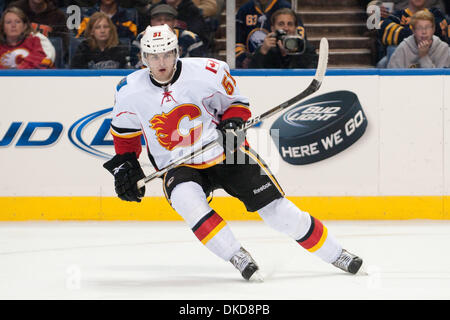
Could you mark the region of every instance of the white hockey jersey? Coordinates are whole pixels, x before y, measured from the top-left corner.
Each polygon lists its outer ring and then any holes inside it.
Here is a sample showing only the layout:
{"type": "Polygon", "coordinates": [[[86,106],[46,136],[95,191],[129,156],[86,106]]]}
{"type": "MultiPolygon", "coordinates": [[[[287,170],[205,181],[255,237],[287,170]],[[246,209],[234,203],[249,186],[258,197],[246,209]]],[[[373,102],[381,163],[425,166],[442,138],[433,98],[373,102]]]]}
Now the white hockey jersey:
{"type": "MultiPolygon", "coordinates": [[[[225,62],[206,58],[185,58],[178,61],[177,70],[169,86],[163,87],[151,79],[147,68],[136,71],[124,78],[117,86],[115,97],[115,103],[112,114],[111,133],[117,138],[135,138],[143,134],[150,160],[157,170],[165,167],[181,156],[189,153],[218,138],[216,127],[225,112],[232,110],[231,114],[246,114],[250,116],[248,99],[241,95],[234,79],[229,72],[229,67],[225,62]]],[[[205,168],[213,165],[223,160],[224,155],[222,146],[218,146],[193,159],[187,163],[199,168],[205,168]]]]}

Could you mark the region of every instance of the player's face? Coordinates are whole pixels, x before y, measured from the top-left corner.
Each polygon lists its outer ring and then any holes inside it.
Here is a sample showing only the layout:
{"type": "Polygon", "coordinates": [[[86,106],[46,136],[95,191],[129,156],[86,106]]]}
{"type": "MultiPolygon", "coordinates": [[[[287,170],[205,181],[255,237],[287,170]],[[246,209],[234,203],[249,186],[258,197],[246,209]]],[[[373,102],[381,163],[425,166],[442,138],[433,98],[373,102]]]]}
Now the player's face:
{"type": "Polygon", "coordinates": [[[172,29],[174,28],[175,24],[175,19],[173,16],[165,14],[160,14],[151,18],[151,26],[157,26],[166,24],[172,29]]]}
{"type": "Polygon", "coordinates": [[[106,19],[102,19],[98,21],[97,21],[92,31],[92,35],[97,41],[101,41],[104,42],[108,40],[110,36],[110,27],[107,20],[106,19]]]}
{"type": "Polygon", "coordinates": [[[146,60],[148,65],[151,71],[153,77],[157,80],[161,82],[167,82],[171,79],[174,72],[174,68],[176,60],[176,54],[175,50],[165,53],[153,54],[146,54],[146,60]]]}
{"type": "Polygon", "coordinates": [[[15,13],[9,12],[5,15],[5,16],[3,28],[7,38],[11,39],[20,37],[21,35],[24,31],[26,26],[25,25],[23,21],[15,13]]]}
{"type": "Polygon", "coordinates": [[[431,40],[434,33],[434,27],[431,21],[425,20],[418,20],[413,30],[414,36],[417,41],[431,40]]]}
{"type": "Polygon", "coordinates": [[[274,22],[274,25],[272,26],[272,30],[284,30],[287,34],[291,35],[295,35],[296,31],[296,27],[294,17],[291,16],[293,15],[287,14],[279,14],[274,22]]]}

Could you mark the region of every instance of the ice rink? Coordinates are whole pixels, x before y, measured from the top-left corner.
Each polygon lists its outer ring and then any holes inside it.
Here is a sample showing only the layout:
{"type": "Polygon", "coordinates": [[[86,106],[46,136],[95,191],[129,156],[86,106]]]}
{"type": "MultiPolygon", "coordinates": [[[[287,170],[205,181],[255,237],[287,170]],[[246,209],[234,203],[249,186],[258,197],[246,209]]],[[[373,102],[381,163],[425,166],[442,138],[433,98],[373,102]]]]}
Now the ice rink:
{"type": "Polygon", "coordinates": [[[324,221],[330,233],[334,234],[346,249],[363,257],[367,274],[353,276],[346,274],[309,253],[293,241],[271,229],[260,221],[244,222],[228,221],[236,236],[259,264],[265,277],[264,283],[247,283],[229,262],[222,261],[204,247],[183,222],[0,222],[0,299],[111,299],[192,300],[221,299],[246,300],[273,299],[277,300],[318,299],[450,299],[450,259],[449,255],[450,235],[450,221],[409,220],[405,221],[324,221]]]}

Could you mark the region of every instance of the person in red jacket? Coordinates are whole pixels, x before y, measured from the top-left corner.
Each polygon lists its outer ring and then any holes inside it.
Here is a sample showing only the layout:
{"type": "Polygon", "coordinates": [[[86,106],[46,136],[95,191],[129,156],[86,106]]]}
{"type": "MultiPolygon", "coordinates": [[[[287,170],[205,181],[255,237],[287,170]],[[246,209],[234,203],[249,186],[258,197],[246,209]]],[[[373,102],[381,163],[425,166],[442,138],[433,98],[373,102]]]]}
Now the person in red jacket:
{"type": "Polygon", "coordinates": [[[48,38],[39,33],[34,33],[30,23],[23,11],[15,7],[10,7],[3,12],[0,21],[0,69],[43,69],[53,67],[55,56],[55,50],[48,38]]]}

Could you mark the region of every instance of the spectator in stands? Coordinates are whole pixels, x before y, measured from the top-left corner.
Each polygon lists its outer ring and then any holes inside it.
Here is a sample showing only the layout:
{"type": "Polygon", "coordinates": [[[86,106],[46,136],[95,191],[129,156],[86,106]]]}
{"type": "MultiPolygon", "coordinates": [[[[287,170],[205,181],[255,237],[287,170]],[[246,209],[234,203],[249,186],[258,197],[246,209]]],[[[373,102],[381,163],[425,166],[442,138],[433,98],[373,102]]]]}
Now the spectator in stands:
{"type": "Polygon", "coordinates": [[[57,37],[62,39],[63,44],[62,48],[64,52],[59,52],[64,58],[64,62],[68,62],[69,32],[66,25],[66,15],[61,9],[57,8],[51,0],[20,0],[9,3],[9,6],[19,7],[28,17],[34,30],[41,33],[48,38],[57,37]]]}
{"type": "Polygon", "coordinates": [[[445,15],[438,8],[431,8],[427,9],[425,6],[427,0],[409,0],[408,8],[401,10],[395,12],[381,22],[380,28],[378,31],[378,39],[381,44],[387,47],[386,53],[386,57],[379,61],[377,67],[386,67],[390,57],[394,51],[397,45],[399,45],[403,40],[412,35],[412,28],[410,24],[410,21],[413,14],[419,11],[424,10],[431,12],[434,16],[436,25],[435,28],[435,35],[439,37],[441,40],[450,44],[448,20],[447,22],[445,15]]]}
{"type": "Polygon", "coordinates": [[[192,0],[195,6],[199,8],[201,13],[204,18],[216,16],[218,7],[216,0],[192,0]]]}
{"type": "Polygon", "coordinates": [[[90,7],[95,5],[97,1],[98,0],[53,0],[54,4],[60,8],[67,7],[71,5],[76,5],[80,7],[90,7]]]}
{"type": "MultiPolygon", "coordinates": [[[[248,68],[251,56],[262,43],[271,29],[271,17],[274,12],[282,8],[291,8],[290,2],[283,0],[250,0],[243,4],[238,10],[236,17],[236,68],[248,68]]],[[[302,37],[306,38],[306,36],[302,21],[298,17],[298,31],[302,37]]]]}
{"type": "MultiPolygon", "coordinates": [[[[215,16],[218,14],[219,10],[223,9],[223,0],[192,0],[192,1],[196,7],[200,10],[201,15],[206,19],[206,18],[215,16]]],[[[152,0],[152,4],[156,4],[162,1],[159,0],[152,0]]]]}
{"type": "Polygon", "coordinates": [[[55,50],[49,40],[45,36],[38,32],[34,31],[27,16],[21,9],[14,7],[8,7],[2,14],[0,21],[0,69],[44,69],[52,67],[55,57],[55,50]]]}
{"type": "MultiPolygon", "coordinates": [[[[190,31],[181,29],[175,26],[177,13],[176,9],[166,4],[160,3],[152,7],[150,15],[150,26],[156,26],[166,24],[171,28],[178,37],[179,51],[180,57],[202,57],[206,56],[205,48],[201,39],[194,33],[190,31]]],[[[145,32],[141,32],[132,44],[132,65],[136,68],[144,67],[140,58],[140,41],[144,33],[145,32]]]]}
{"type": "MultiPolygon", "coordinates": [[[[368,3],[367,6],[368,7],[372,5],[375,5],[380,7],[380,14],[382,19],[386,19],[390,14],[390,13],[387,8],[382,4],[388,2],[390,2],[394,5],[393,7],[393,11],[405,10],[408,6],[409,4],[409,0],[393,0],[387,1],[376,0],[372,1],[365,1],[368,3]]],[[[433,7],[437,8],[442,11],[441,12],[445,13],[447,10],[443,0],[427,0],[426,7],[429,8],[433,8],[433,7]]]]}
{"type": "Polygon", "coordinates": [[[223,8],[223,3],[219,1],[213,0],[191,0],[194,4],[200,11],[205,21],[205,23],[208,29],[208,47],[211,53],[215,48],[215,34],[218,29],[220,22],[220,13],[223,8]]]}
{"type": "Polygon", "coordinates": [[[137,12],[137,32],[138,34],[144,30],[150,18],[149,13],[152,4],[152,0],[118,0],[118,5],[123,8],[131,9],[135,9],[137,12]]]}
{"type": "Polygon", "coordinates": [[[164,3],[169,5],[176,9],[178,13],[177,17],[176,26],[182,29],[188,30],[198,35],[202,41],[206,49],[209,50],[210,46],[210,42],[213,36],[209,27],[206,23],[201,10],[190,0],[163,0],[159,3],[164,3]]]}
{"type": "Polygon", "coordinates": [[[392,55],[389,61],[388,68],[441,68],[450,67],[450,49],[447,43],[441,41],[438,37],[434,35],[435,25],[434,15],[429,10],[422,10],[415,13],[412,17],[410,23],[414,34],[403,40],[392,55]]]}
{"type": "Polygon", "coordinates": [[[261,46],[257,48],[255,52],[251,57],[249,67],[252,68],[317,68],[318,57],[313,46],[305,39],[298,34],[298,24],[297,17],[294,11],[288,8],[283,8],[274,12],[271,17],[271,32],[267,34],[261,46]],[[298,36],[297,41],[299,45],[298,49],[291,52],[283,45],[281,39],[277,39],[276,32],[280,30],[289,36],[298,36]]]}
{"type": "Polygon", "coordinates": [[[116,27],[108,15],[102,12],[95,12],[90,18],[85,31],[86,40],[85,40],[79,45],[75,54],[71,62],[71,68],[78,69],[116,69],[125,68],[127,63],[127,56],[129,56],[128,47],[120,44],[116,27]]]}
{"type": "Polygon", "coordinates": [[[116,0],[99,0],[97,4],[88,10],[82,20],[76,36],[77,38],[82,36],[85,31],[90,18],[95,12],[102,12],[109,16],[116,27],[119,38],[128,38],[131,42],[137,35],[137,27],[136,14],[137,14],[135,10],[128,10],[119,6],[116,0]]]}

